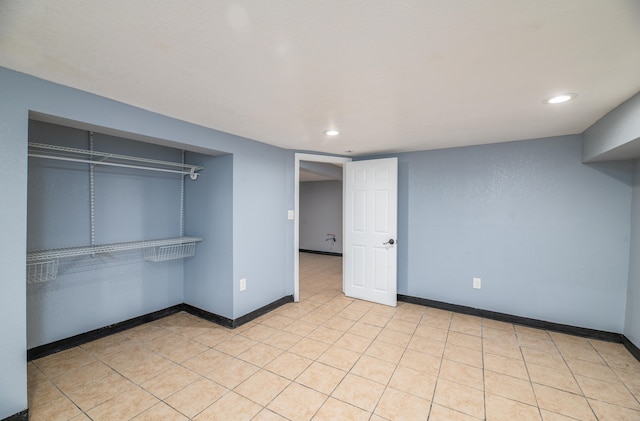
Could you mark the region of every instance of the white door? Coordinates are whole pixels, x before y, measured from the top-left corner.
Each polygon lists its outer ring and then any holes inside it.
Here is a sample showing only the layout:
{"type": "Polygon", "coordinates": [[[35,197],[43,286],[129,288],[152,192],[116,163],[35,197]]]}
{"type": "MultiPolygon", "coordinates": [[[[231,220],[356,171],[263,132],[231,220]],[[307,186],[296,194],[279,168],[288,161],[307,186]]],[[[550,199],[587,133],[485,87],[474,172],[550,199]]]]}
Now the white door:
{"type": "Polygon", "coordinates": [[[397,294],[397,158],[380,159],[345,163],[344,222],[344,291],[347,296],[396,307],[397,294]]]}

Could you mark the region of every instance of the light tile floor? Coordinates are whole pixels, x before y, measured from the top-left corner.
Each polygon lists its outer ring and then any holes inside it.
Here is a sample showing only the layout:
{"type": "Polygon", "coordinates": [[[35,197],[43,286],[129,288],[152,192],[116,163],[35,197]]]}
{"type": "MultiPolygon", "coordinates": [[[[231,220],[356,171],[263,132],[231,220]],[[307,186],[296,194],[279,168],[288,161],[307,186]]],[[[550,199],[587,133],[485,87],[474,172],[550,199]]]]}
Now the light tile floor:
{"type": "Polygon", "coordinates": [[[347,298],[341,293],[341,258],[301,253],[300,266],[301,303],[290,303],[232,331],[183,312],[28,363],[30,420],[249,420],[546,420],[640,420],[640,364],[621,345],[544,331],[405,303],[393,308],[347,298]]]}

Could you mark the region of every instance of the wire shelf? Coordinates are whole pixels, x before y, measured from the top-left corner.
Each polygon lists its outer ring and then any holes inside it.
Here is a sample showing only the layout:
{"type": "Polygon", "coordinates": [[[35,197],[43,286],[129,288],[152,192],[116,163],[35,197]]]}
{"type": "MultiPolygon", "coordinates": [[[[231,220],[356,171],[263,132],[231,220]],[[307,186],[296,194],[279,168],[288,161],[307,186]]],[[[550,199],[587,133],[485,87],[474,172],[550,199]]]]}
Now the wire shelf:
{"type": "Polygon", "coordinates": [[[54,260],[51,260],[28,263],[26,267],[27,271],[27,283],[32,284],[50,281],[54,280],[56,278],[58,269],[58,259],[54,260]]]}
{"type": "Polygon", "coordinates": [[[44,250],[36,250],[27,252],[27,283],[36,283],[55,280],[57,275],[58,267],[58,259],[117,252],[137,250],[144,250],[145,259],[156,262],[195,256],[195,245],[204,239],[196,237],[178,237],[157,240],[130,242],[97,245],[44,250]]]}
{"type": "Polygon", "coordinates": [[[195,243],[185,243],[187,244],[182,244],[162,246],[150,247],[145,249],[145,259],[154,262],[160,262],[177,259],[194,256],[195,254],[195,243]]]}

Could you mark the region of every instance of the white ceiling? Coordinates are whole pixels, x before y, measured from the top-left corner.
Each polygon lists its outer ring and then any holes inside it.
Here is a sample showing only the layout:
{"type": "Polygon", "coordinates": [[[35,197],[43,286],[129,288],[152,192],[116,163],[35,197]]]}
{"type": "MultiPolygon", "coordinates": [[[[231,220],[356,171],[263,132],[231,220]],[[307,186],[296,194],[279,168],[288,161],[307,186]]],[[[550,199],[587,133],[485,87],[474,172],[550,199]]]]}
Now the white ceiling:
{"type": "Polygon", "coordinates": [[[354,155],[432,149],[579,133],[640,90],[640,1],[636,0],[268,0],[224,1],[188,0],[4,0],[0,2],[0,66],[6,67],[187,121],[285,148],[354,155]],[[579,93],[573,102],[554,106],[542,104],[544,98],[563,92],[579,93]],[[329,127],[341,130],[339,137],[327,138],[322,132],[329,127]]]}

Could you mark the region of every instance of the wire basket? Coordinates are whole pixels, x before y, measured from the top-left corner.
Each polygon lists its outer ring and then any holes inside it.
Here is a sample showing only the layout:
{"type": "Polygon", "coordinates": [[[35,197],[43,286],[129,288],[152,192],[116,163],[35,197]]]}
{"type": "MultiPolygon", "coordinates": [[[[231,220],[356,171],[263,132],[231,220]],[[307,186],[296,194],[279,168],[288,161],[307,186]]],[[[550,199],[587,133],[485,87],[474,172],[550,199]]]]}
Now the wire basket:
{"type": "Polygon", "coordinates": [[[55,280],[57,275],[58,267],[58,260],[40,261],[39,262],[27,263],[26,270],[27,268],[27,283],[30,284],[38,283],[55,280]]]}
{"type": "Polygon", "coordinates": [[[161,246],[151,247],[145,249],[145,259],[154,262],[159,262],[177,259],[194,256],[196,243],[187,243],[185,244],[181,244],[161,246]]]}

